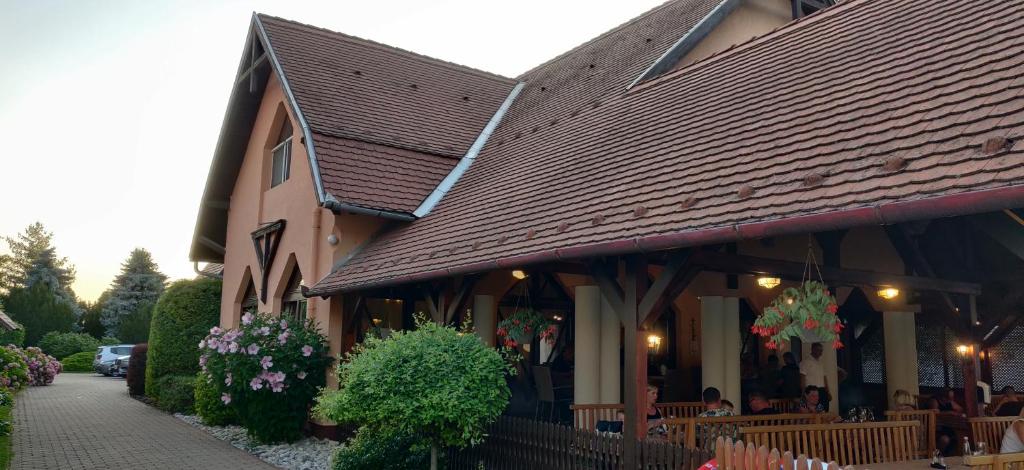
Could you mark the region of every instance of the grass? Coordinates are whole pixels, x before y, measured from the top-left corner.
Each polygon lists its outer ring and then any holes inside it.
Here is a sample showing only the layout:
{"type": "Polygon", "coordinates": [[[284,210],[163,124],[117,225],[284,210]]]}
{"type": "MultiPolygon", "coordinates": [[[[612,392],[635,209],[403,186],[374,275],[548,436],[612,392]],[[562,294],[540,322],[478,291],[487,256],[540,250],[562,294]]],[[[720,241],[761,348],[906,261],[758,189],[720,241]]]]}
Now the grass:
{"type": "MultiPolygon", "coordinates": [[[[13,432],[12,428],[12,433],[4,436],[0,436],[0,470],[5,470],[9,468],[12,453],[11,450],[11,440],[13,432]]],[[[9,405],[5,406],[0,406],[0,421],[6,421],[11,422],[12,418],[12,409],[13,405],[9,405]]]]}

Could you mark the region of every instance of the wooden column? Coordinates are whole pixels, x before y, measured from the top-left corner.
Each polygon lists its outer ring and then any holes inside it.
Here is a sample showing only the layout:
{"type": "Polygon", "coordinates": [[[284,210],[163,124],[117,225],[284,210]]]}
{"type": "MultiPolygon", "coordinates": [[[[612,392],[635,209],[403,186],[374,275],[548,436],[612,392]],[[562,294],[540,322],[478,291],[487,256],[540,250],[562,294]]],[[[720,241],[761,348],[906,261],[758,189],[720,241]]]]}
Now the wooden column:
{"type": "Polygon", "coordinates": [[[976,393],[977,382],[979,375],[980,364],[978,357],[978,351],[980,346],[975,339],[973,334],[978,317],[976,299],[975,295],[969,295],[969,314],[967,319],[968,323],[966,330],[965,343],[968,347],[968,351],[966,355],[961,357],[962,363],[964,383],[964,399],[965,410],[968,417],[979,417],[978,401],[976,393]]]}

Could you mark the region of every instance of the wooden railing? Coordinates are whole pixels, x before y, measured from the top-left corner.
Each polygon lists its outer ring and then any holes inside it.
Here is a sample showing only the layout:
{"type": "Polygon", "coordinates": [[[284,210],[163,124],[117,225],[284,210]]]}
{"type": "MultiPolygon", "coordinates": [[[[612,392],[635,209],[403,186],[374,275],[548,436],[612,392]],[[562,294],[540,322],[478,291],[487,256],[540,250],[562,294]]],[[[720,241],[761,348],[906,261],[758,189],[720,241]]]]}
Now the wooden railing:
{"type": "Polygon", "coordinates": [[[1021,417],[982,417],[980,418],[968,418],[968,422],[973,436],[975,445],[979,442],[986,442],[990,449],[996,449],[1001,444],[1005,431],[1012,423],[1021,417]]]}
{"type": "Polygon", "coordinates": [[[994,454],[979,456],[965,456],[962,463],[968,468],[972,470],[1024,470],[1024,453],[1012,453],[1008,454],[994,454]]]}
{"type": "Polygon", "coordinates": [[[825,459],[837,461],[841,465],[859,465],[908,461],[917,458],[918,454],[917,446],[920,423],[916,421],[890,421],[885,422],[825,424],[744,427],[739,430],[742,439],[757,446],[764,446],[825,459]]]}
{"type": "MultiPolygon", "coordinates": [[[[597,421],[619,421],[618,414],[624,410],[624,405],[620,404],[574,404],[570,406],[573,416],[573,426],[580,429],[596,430],[597,421]]],[[[697,417],[705,408],[702,402],[666,402],[655,405],[664,417],[681,418],[697,417]]]]}
{"type": "Polygon", "coordinates": [[[718,417],[707,417],[676,419],[666,419],[665,422],[669,429],[669,440],[681,444],[689,448],[701,448],[707,450],[714,450],[714,444],[718,437],[731,438],[735,439],[739,437],[740,427],[793,425],[804,424],[818,424],[830,422],[835,419],[835,415],[821,414],[777,414],[775,415],[753,415],[718,417]]]}
{"type": "Polygon", "coordinates": [[[715,456],[718,470],[777,470],[781,468],[785,470],[839,470],[839,465],[833,461],[825,465],[817,458],[810,460],[802,454],[795,459],[790,451],[782,454],[776,449],[769,450],[763,446],[756,448],[752,445],[745,446],[742,441],[733,442],[732,440],[719,437],[717,441],[715,456]]]}
{"type": "MultiPolygon", "coordinates": [[[[517,418],[503,417],[489,427],[485,441],[477,446],[464,449],[447,449],[448,468],[454,470],[476,470],[483,468],[488,470],[523,469],[537,470],[550,469],[618,469],[622,467],[624,441],[621,436],[572,428],[555,424],[517,418]]],[[[695,470],[712,457],[709,452],[687,448],[665,441],[648,440],[635,442],[641,469],[652,469],[695,470]]]]}
{"type": "Polygon", "coordinates": [[[892,421],[917,421],[921,423],[921,427],[918,434],[918,458],[930,458],[936,449],[937,410],[915,410],[913,411],[886,411],[887,420],[892,421]]]}
{"type": "Polygon", "coordinates": [[[793,399],[769,399],[768,401],[770,405],[782,414],[793,413],[797,412],[798,408],[799,408],[797,400],[793,399]]]}

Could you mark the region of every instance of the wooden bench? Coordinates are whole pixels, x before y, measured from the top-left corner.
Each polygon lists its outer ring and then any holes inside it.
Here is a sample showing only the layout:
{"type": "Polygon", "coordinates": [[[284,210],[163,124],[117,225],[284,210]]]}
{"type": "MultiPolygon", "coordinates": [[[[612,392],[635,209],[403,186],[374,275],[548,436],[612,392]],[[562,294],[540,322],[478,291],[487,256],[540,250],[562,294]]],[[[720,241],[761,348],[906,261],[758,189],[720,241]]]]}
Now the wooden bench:
{"type": "Polygon", "coordinates": [[[835,460],[841,465],[859,465],[894,462],[902,462],[916,459],[918,455],[917,443],[920,425],[919,421],[890,421],[884,422],[742,427],[740,431],[741,439],[756,446],[763,446],[819,458],[829,461],[835,460]]]}
{"type": "Polygon", "coordinates": [[[783,414],[790,413],[796,413],[799,407],[798,401],[794,399],[783,399],[769,399],[768,401],[770,405],[778,411],[783,414]]]}
{"type": "Polygon", "coordinates": [[[981,456],[965,456],[962,463],[968,468],[972,470],[1024,470],[1024,453],[1013,453],[1009,454],[993,454],[981,456]]]}
{"type": "Polygon", "coordinates": [[[818,459],[813,459],[809,465],[806,456],[801,455],[795,459],[790,452],[780,453],[778,449],[769,450],[763,446],[756,448],[752,445],[746,445],[741,441],[734,442],[730,439],[724,439],[720,437],[717,441],[715,457],[719,470],[778,470],[781,466],[782,470],[839,470],[839,465],[833,461],[825,465],[818,459]]]}
{"type": "Polygon", "coordinates": [[[937,410],[915,410],[913,411],[886,411],[885,414],[888,421],[917,421],[921,423],[921,427],[918,434],[918,458],[931,458],[936,448],[937,410]]]}
{"type": "MultiPolygon", "coordinates": [[[[573,426],[579,429],[596,430],[597,421],[618,421],[618,413],[624,412],[624,404],[574,404],[570,406],[573,416],[573,426]]],[[[664,417],[681,418],[695,417],[705,409],[702,402],[667,402],[654,405],[664,417]]]]}
{"type": "Polygon", "coordinates": [[[738,438],[740,428],[758,426],[775,426],[809,424],[820,424],[834,420],[836,416],[825,414],[777,414],[773,415],[753,415],[718,417],[702,417],[678,419],[666,419],[665,423],[669,429],[669,440],[683,445],[688,448],[699,448],[707,450],[714,450],[713,444],[718,437],[731,438],[738,438]]]}
{"type": "Polygon", "coordinates": [[[977,418],[967,418],[970,427],[975,447],[978,442],[986,442],[991,452],[997,451],[1002,442],[1003,436],[1007,428],[1021,417],[981,417],[977,418]]]}

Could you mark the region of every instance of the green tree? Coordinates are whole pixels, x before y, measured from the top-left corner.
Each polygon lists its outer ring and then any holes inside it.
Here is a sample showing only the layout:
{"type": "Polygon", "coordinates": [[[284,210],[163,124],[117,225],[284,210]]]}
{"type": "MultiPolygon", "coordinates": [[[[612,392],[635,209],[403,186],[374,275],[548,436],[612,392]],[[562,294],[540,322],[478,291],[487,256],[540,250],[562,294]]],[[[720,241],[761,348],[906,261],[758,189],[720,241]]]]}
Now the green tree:
{"type": "MultiPolygon", "coordinates": [[[[21,233],[13,237],[4,237],[11,252],[6,261],[0,261],[0,291],[8,291],[16,287],[25,287],[29,269],[46,250],[55,250],[52,243],[53,233],[46,230],[39,221],[30,225],[21,233]]],[[[67,287],[73,283],[75,278],[75,269],[66,257],[60,258],[53,256],[53,266],[60,286],[67,287]]]]}
{"type": "Polygon", "coordinates": [[[504,375],[511,370],[503,357],[473,334],[427,321],[420,317],[415,331],[394,333],[387,339],[370,338],[338,366],[340,389],[336,391],[323,391],[315,410],[320,416],[340,422],[356,424],[374,431],[390,429],[402,435],[420,436],[431,443],[431,468],[436,469],[438,448],[449,446],[461,447],[478,443],[483,439],[486,425],[495,421],[507,405],[510,394],[504,375]]]}
{"type": "Polygon", "coordinates": [[[116,277],[110,289],[110,295],[102,310],[100,319],[108,335],[113,336],[118,335],[121,322],[126,318],[139,312],[140,308],[146,304],[155,304],[164,290],[167,277],[159,271],[149,252],[141,248],[135,248],[122,265],[121,273],[116,277]]]}
{"type": "Polygon", "coordinates": [[[148,344],[148,356],[145,374],[145,390],[147,395],[155,399],[159,399],[159,391],[156,382],[159,378],[169,375],[195,375],[199,370],[199,342],[209,333],[211,328],[219,323],[220,314],[221,280],[205,279],[180,280],[171,284],[160,298],[154,308],[148,344]]]}
{"type": "Polygon", "coordinates": [[[23,325],[25,329],[25,345],[34,347],[45,333],[53,331],[62,332],[71,331],[75,321],[75,317],[71,305],[56,297],[44,283],[38,283],[30,288],[19,287],[12,289],[5,303],[6,312],[16,321],[23,325]]]}
{"type": "Polygon", "coordinates": [[[134,344],[147,342],[149,336],[151,325],[151,320],[154,307],[154,303],[142,303],[135,312],[123,318],[118,328],[118,333],[117,338],[126,343],[134,344]]]}
{"type": "Polygon", "coordinates": [[[55,298],[69,306],[76,318],[80,316],[82,311],[75,295],[68,285],[64,284],[62,270],[60,262],[55,255],[55,250],[51,247],[40,252],[26,272],[23,284],[26,288],[31,288],[37,285],[43,285],[52,293],[55,298]]]}
{"type": "Polygon", "coordinates": [[[94,302],[81,304],[83,313],[79,318],[79,327],[80,331],[87,333],[98,339],[104,338],[106,331],[101,321],[101,314],[110,296],[110,290],[108,289],[102,293],[98,299],[94,302]]]}

